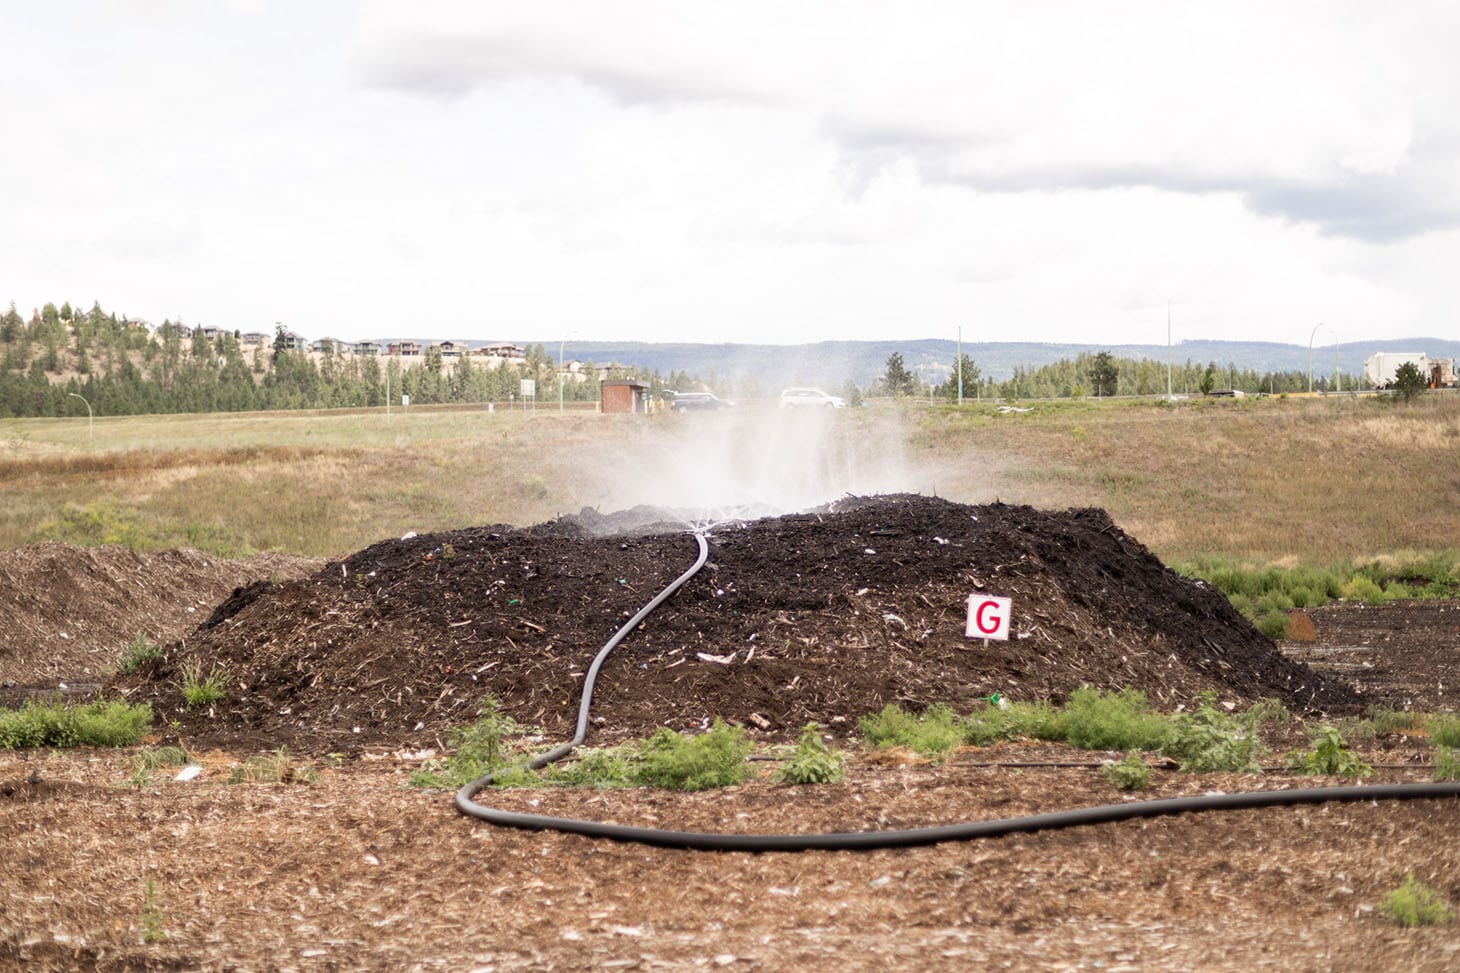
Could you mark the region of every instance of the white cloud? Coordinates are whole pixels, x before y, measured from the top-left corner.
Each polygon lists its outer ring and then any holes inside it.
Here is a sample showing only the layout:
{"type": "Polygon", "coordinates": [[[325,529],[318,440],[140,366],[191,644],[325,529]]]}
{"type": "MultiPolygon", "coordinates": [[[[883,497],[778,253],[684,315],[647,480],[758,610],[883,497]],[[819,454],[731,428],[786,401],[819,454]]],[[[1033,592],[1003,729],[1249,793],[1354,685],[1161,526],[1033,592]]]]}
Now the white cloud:
{"type": "Polygon", "coordinates": [[[546,341],[573,329],[584,339],[798,341],[971,333],[992,339],[1146,341],[1163,331],[1168,300],[1185,337],[1255,337],[1302,342],[1317,319],[1350,338],[1454,330],[1448,287],[1460,222],[1460,138],[1447,97],[1460,86],[1456,16],[1446,4],[1062,2],[783,2],[342,3],[106,4],[0,13],[13,55],[6,85],[24,82],[25,98],[0,97],[0,124],[22,150],[0,154],[0,180],[13,191],[0,218],[0,275],[20,305],[66,300],[253,330],[282,319],[302,331],[351,337],[405,332],[546,341]]]}

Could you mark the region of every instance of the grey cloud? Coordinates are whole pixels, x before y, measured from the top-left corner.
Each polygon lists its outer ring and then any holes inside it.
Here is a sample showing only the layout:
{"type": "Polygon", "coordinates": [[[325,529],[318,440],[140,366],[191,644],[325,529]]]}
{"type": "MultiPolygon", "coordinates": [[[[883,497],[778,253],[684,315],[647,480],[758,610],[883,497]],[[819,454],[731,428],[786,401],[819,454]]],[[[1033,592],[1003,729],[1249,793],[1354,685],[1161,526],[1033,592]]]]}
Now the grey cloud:
{"type": "Polygon", "coordinates": [[[558,48],[537,38],[508,33],[449,36],[420,32],[395,35],[357,54],[356,69],[365,84],[411,93],[452,97],[464,96],[479,86],[508,80],[577,81],[625,105],[726,100],[759,101],[763,99],[748,89],[719,83],[647,61],[637,64],[558,48]]]}
{"type": "MultiPolygon", "coordinates": [[[[1189,172],[1176,167],[1051,165],[996,172],[977,171],[952,146],[923,141],[903,141],[898,148],[915,157],[925,178],[966,186],[984,192],[1016,193],[1141,188],[1192,195],[1235,194],[1256,214],[1316,226],[1321,233],[1373,243],[1397,242],[1427,233],[1460,227],[1460,208],[1448,186],[1412,176],[1358,176],[1306,183],[1241,173],[1189,172]]],[[[867,148],[858,146],[857,153],[866,154],[867,148]]]]}
{"type": "Polygon", "coordinates": [[[1430,232],[1460,227],[1460,211],[1446,193],[1429,191],[1424,186],[1391,178],[1354,179],[1341,184],[1309,185],[1282,183],[1249,188],[1243,195],[1249,206],[1263,214],[1316,225],[1326,234],[1354,238],[1373,243],[1386,243],[1400,241],[1430,232]]]}

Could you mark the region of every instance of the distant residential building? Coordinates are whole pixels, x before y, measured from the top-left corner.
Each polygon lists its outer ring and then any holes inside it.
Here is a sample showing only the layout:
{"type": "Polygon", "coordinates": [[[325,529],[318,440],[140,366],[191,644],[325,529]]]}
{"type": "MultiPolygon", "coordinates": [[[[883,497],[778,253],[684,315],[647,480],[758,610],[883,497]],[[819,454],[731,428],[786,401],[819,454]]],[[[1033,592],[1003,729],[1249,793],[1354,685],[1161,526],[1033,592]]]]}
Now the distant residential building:
{"type": "Polygon", "coordinates": [[[355,343],[352,347],[353,354],[363,356],[378,356],[381,352],[381,346],[378,342],[366,340],[355,343]]]}
{"type": "Polygon", "coordinates": [[[406,357],[419,356],[422,354],[422,347],[419,341],[400,341],[390,343],[388,347],[388,353],[392,356],[406,357]]]}
{"type": "Polygon", "coordinates": [[[510,359],[526,359],[526,353],[524,349],[514,344],[497,343],[499,344],[487,344],[474,349],[472,353],[477,355],[510,359]]]}
{"type": "Polygon", "coordinates": [[[247,332],[240,336],[240,344],[245,347],[260,346],[267,344],[270,340],[270,336],[261,332],[247,332]]]}

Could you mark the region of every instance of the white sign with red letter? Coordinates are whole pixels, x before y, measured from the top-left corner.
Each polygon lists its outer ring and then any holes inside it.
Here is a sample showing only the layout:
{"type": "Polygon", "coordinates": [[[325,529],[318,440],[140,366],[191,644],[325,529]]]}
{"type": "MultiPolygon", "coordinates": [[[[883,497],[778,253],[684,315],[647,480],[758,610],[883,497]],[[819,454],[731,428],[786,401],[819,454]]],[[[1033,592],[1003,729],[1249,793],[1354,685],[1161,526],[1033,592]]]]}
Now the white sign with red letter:
{"type": "Polygon", "coordinates": [[[1009,598],[974,593],[969,596],[966,636],[986,639],[1008,640],[1011,610],[1011,599],[1009,598]]]}

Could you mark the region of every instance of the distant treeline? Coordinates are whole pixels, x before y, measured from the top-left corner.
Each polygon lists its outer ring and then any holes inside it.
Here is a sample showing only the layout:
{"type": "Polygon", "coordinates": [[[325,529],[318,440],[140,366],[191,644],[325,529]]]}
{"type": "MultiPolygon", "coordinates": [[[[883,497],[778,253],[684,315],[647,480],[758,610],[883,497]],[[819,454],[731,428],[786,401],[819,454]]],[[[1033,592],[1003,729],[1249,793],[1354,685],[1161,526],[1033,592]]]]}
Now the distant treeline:
{"type": "MultiPolygon", "coordinates": [[[[966,353],[963,357],[963,399],[1073,398],[1100,395],[1195,395],[1233,388],[1246,394],[1307,392],[1311,384],[1313,391],[1350,391],[1360,388],[1359,376],[1300,372],[1239,369],[1233,364],[1173,362],[1117,357],[1107,352],[1084,353],[1037,367],[1015,367],[1013,377],[1000,381],[983,379],[977,362],[966,353]]],[[[957,362],[953,363],[949,378],[935,387],[922,383],[903,368],[896,354],[888,361],[888,372],[873,384],[872,395],[894,390],[905,395],[927,394],[952,399],[958,395],[957,362]]]]}
{"type": "MultiPolygon", "coordinates": [[[[527,349],[526,359],[492,366],[472,361],[469,355],[445,361],[439,349],[428,349],[420,360],[404,367],[398,357],[356,356],[337,349],[315,353],[290,349],[281,328],[273,343],[244,347],[237,333],[222,332],[209,338],[201,329],[184,329],[169,321],[155,329],[103,310],[98,304],[86,313],[48,303],[25,321],[12,303],[0,320],[0,418],[73,415],[84,405],[68,398],[76,394],[98,415],[222,412],[324,408],[379,407],[408,395],[411,404],[508,402],[520,395],[522,379],[534,380],[537,399],[598,400],[599,386],[592,362],[583,367],[590,380],[564,380],[560,390],[557,363],[540,344],[527,349]]],[[[610,377],[640,379],[657,388],[690,383],[686,375],[663,377],[625,366],[610,377]]]]}

